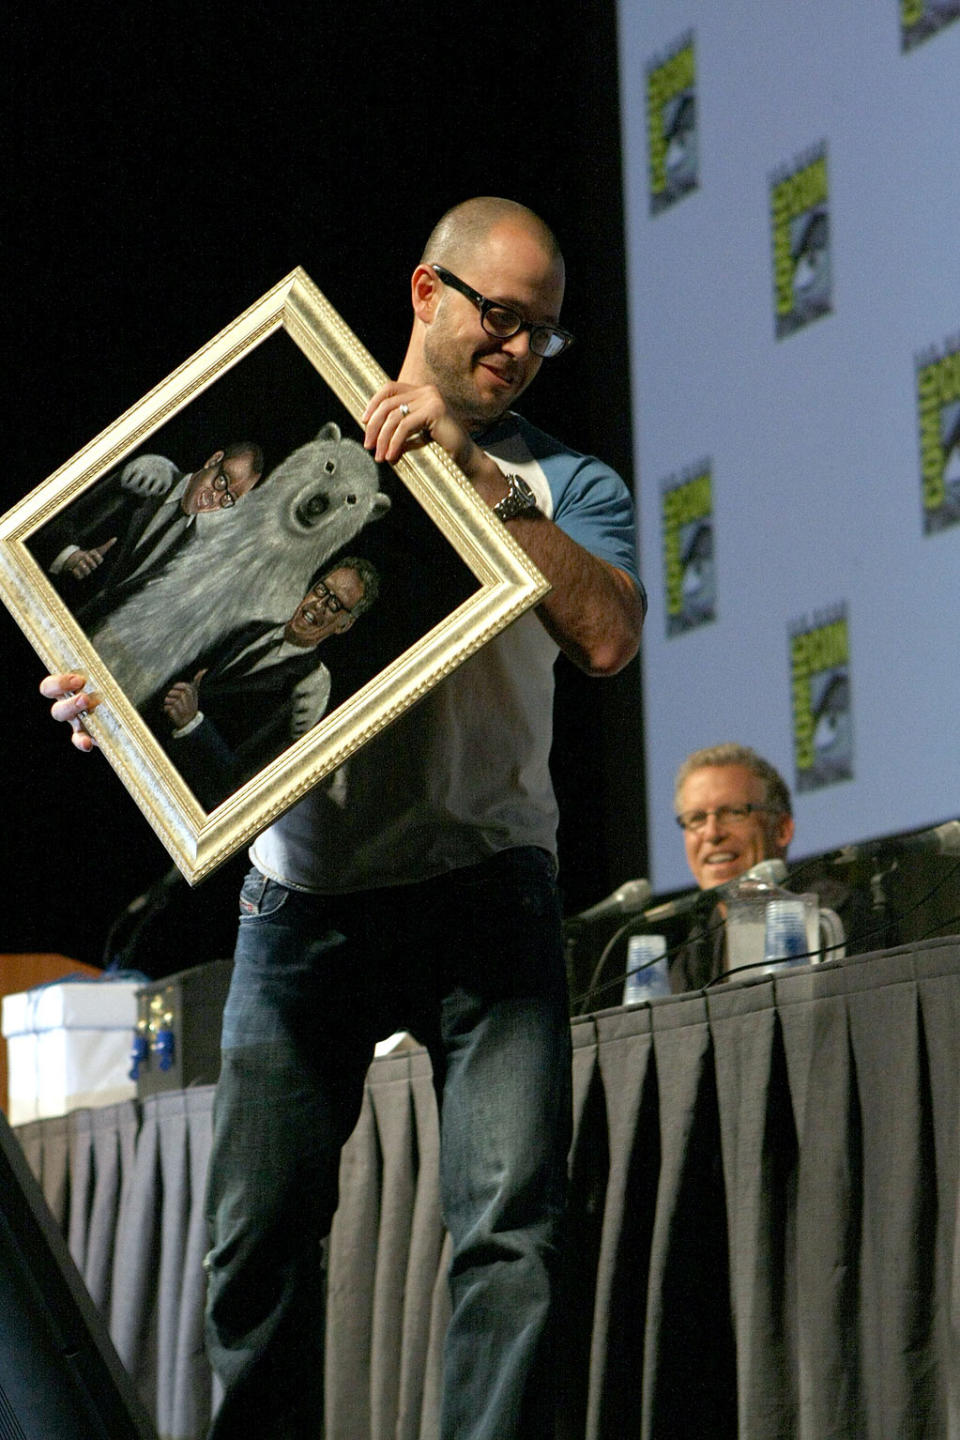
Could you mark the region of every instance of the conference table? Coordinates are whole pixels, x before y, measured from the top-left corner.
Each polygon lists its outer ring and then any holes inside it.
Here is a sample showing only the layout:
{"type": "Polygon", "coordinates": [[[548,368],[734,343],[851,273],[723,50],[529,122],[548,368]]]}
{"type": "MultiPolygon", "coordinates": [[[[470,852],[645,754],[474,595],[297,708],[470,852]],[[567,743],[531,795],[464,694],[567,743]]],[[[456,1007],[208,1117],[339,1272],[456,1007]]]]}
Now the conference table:
{"type": "MultiPolygon", "coordinates": [[[[570,1235],[556,1337],[558,1438],[759,1439],[960,1437],[960,1257],[958,1247],[958,1041],[960,1033],[960,937],[950,937],[580,1017],[572,1022],[575,1123],[571,1156],[570,1235]]],[[[199,1087],[35,1122],[16,1131],[98,1306],[164,1437],[199,1440],[218,1396],[202,1353],[203,1188],[210,1143],[212,1087],[199,1087]]],[[[441,1354],[449,1307],[444,1279],[447,1245],[438,1203],[436,1115],[427,1053],[415,1047],[376,1060],[370,1068],[361,1118],[342,1158],[340,1206],[326,1252],[326,1440],[434,1440],[441,1354]]]]}

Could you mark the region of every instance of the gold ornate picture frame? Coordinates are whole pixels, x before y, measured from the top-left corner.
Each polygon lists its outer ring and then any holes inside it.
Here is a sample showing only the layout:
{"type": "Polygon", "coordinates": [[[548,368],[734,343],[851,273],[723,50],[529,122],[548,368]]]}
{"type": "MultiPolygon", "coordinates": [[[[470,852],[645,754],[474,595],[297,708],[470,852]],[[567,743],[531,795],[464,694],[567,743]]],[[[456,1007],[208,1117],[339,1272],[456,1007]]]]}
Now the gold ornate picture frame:
{"type": "MultiPolygon", "coordinates": [[[[81,671],[100,703],[85,723],[187,881],[201,880],[547,593],[548,584],[443,451],[433,443],[409,453],[394,467],[377,466],[360,444],[359,416],[386,376],[303,270],[298,267],[0,519],[0,597],[50,672],[81,671]],[[373,569],[377,599],[344,633],[317,646],[313,669],[262,713],[296,715],[261,764],[253,742],[220,746],[235,763],[224,792],[198,799],[196,775],[186,766],[163,701],[176,680],[197,679],[201,715],[211,662],[190,673],[197,657],[233,654],[212,666],[253,665],[255,631],[280,627],[321,576],[358,557],[373,569]],[[159,533],[200,470],[215,476],[218,499],[162,549],[159,533]],[[260,477],[246,493],[221,499],[231,484],[226,456],[247,442],[260,453],[260,477]],[[150,511],[147,550],[127,543],[126,573],[115,565],[134,529],[150,511]],[[95,568],[77,567],[74,558],[95,550],[103,562],[95,568]]],[[[227,715],[241,727],[254,708],[241,689],[227,715]]]]}

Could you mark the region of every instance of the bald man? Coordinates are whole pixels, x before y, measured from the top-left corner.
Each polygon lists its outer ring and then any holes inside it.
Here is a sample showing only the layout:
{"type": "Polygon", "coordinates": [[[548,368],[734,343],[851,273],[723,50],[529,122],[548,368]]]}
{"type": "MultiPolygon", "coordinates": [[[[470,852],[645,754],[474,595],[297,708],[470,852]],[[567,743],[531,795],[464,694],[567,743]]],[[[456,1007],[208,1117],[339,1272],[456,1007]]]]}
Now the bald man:
{"type": "MultiPolygon", "coordinates": [[[[565,277],[558,243],[542,219],[514,201],[482,196],[448,211],[431,234],[411,279],[412,331],[400,375],[373,396],[363,416],[365,444],[379,462],[434,441],[461,467],[487,506],[551,582],[548,598],[498,636],[256,840],[244,889],[234,977],[225,1013],[208,1202],[210,1221],[208,1349],[226,1393],[211,1434],[221,1440],[258,1434],[301,1440],[320,1434],[323,1408],[320,1244],[335,1211],[340,1150],[356,1123],[374,1042],[398,1029],[411,1030],[429,1049],[440,1108],[442,1213],[452,1239],[451,1312],[445,1347],[440,1440],[544,1440],[555,1433],[546,1336],[555,1288],[570,1133],[569,1028],[555,854],[556,808],[549,777],[554,662],[559,647],[590,675],[613,675],[636,654],[645,605],[635,563],[631,498],[618,476],[596,459],[575,453],[524,420],[511,407],[573,339],[560,323],[565,277]]],[[[53,713],[76,724],[84,701],[63,698],[53,713]]],[[[49,695],[68,688],[69,676],[46,681],[49,695]]]]}

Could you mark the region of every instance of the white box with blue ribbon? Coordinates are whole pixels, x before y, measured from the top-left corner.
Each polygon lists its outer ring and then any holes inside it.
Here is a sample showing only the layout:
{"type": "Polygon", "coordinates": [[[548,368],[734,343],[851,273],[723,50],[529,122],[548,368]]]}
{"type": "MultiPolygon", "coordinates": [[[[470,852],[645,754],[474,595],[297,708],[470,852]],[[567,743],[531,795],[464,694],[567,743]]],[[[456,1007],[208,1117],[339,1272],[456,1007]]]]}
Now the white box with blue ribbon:
{"type": "Polygon", "coordinates": [[[129,1077],[131,1047],[137,1012],[136,994],[143,980],[80,979],[58,982],[2,997],[2,1032],[8,1044],[8,1118],[11,1126],[64,1113],[77,1108],[106,1105],[134,1097],[137,1087],[129,1077]]]}

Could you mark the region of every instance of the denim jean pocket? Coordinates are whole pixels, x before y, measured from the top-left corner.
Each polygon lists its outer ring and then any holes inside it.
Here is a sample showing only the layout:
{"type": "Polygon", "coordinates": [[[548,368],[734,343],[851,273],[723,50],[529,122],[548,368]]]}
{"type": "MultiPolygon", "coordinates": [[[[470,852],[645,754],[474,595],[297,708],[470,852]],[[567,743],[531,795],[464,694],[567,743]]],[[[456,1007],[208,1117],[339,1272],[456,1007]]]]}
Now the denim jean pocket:
{"type": "Polygon", "coordinates": [[[538,847],[526,846],[503,850],[476,865],[455,873],[454,883],[457,894],[467,906],[474,906],[484,915],[489,909],[498,914],[503,904],[517,905],[519,914],[533,917],[552,916],[557,908],[556,861],[552,855],[538,847]]]}
{"type": "Polygon", "coordinates": [[[269,917],[277,913],[285,904],[290,894],[289,890],[280,883],[265,876],[254,867],[247,873],[240,892],[239,909],[241,921],[269,917]]]}

